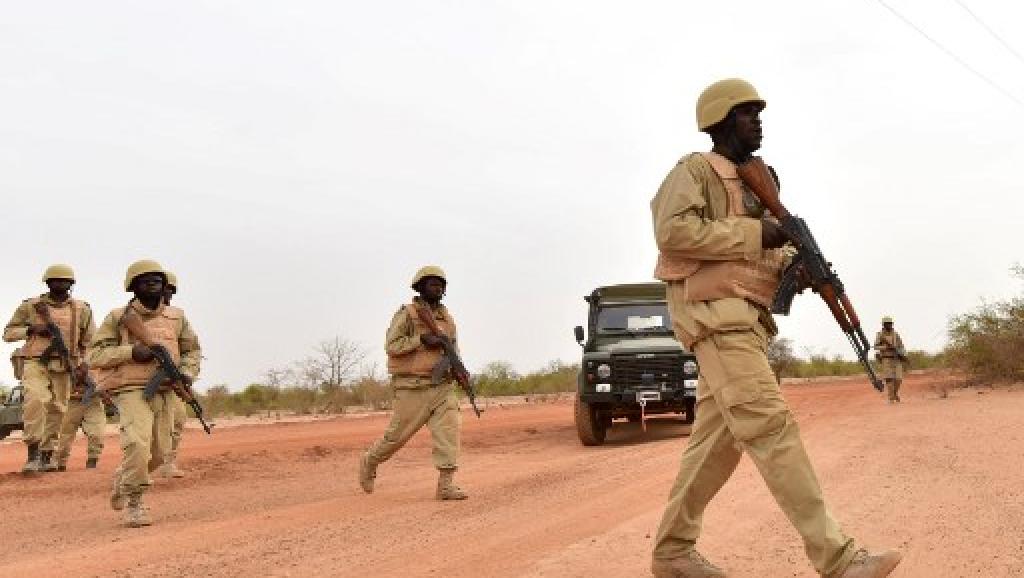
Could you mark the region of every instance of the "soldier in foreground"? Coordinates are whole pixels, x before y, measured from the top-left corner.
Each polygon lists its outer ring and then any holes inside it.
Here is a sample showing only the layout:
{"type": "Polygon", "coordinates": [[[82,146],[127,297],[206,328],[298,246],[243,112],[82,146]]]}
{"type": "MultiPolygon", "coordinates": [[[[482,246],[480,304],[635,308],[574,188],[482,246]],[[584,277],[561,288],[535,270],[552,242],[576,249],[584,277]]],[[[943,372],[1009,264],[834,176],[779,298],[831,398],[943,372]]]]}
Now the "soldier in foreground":
{"type": "Polygon", "coordinates": [[[114,510],[125,510],[125,522],[130,527],[148,526],[153,522],[141,499],[151,484],[149,473],[161,464],[170,447],[170,433],[175,394],[165,385],[160,386],[151,398],[144,396],[144,387],[159,368],[152,348],[143,343],[148,339],[164,348],[190,382],[199,374],[200,350],[198,339],[181,309],[164,304],[165,273],[158,262],[143,259],[129,266],[124,283],[125,290],[135,295],[128,305],[112,310],[101,324],[89,353],[90,364],[97,370],[102,387],[112,394],[120,414],[121,443],[123,458],[114,475],[110,504],[114,510]],[[128,315],[137,316],[142,329],[132,330],[136,320],[128,321],[128,315]]]}
{"type": "Polygon", "coordinates": [[[882,377],[886,384],[887,398],[887,404],[900,403],[899,391],[903,378],[904,364],[907,358],[906,351],[900,336],[894,329],[893,320],[889,315],[882,318],[882,330],[877,333],[874,345],[877,357],[881,365],[882,377]]]}
{"type": "Polygon", "coordinates": [[[87,302],[71,298],[71,289],[75,282],[75,276],[71,266],[58,264],[47,267],[42,278],[49,291],[42,295],[25,300],[16,310],[4,331],[4,341],[13,342],[25,340],[25,344],[11,355],[15,368],[15,376],[24,386],[24,441],[27,447],[27,460],[22,469],[23,473],[57,470],[52,455],[69,402],[71,387],[76,373],[84,373],[88,367],[81,364],[95,328],[91,309],[87,302]]]}
{"type": "Polygon", "coordinates": [[[705,508],[735,470],[744,451],[753,460],[777,502],[803,539],[805,552],[816,570],[826,578],[880,578],[888,575],[901,559],[895,550],[873,555],[859,548],[830,515],[797,427],[767,361],[766,341],[777,332],[769,307],[787,256],[778,250],[788,241],[786,235],[739,178],[735,168],[761,146],[762,134],[759,114],[766,104],[750,84],[735,78],[714,83],[703,92],[697,102],[697,127],[712,136],[713,152],[685,155],[668,175],[651,204],[654,229],[659,255],[655,276],[666,282],[670,312],[676,337],[696,354],[701,371],[695,424],[658,531],[651,568],[658,578],[712,578],[727,575],[695,550],[705,508]]]}
{"type": "Polygon", "coordinates": [[[456,326],[453,318],[441,301],[445,293],[447,281],[444,272],[437,266],[425,266],[415,274],[410,287],[420,294],[396,312],[387,331],[385,346],[394,394],[392,419],[383,436],[366,451],[360,461],[359,482],[365,493],[372,493],[378,465],[388,460],[424,425],[429,425],[433,441],[433,464],[440,472],[435,496],[439,500],[461,500],[469,497],[453,481],[458,464],[460,425],[459,402],[455,392],[456,382],[450,377],[440,384],[432,385],[431,370],[442,358],[442,338],[432,333],[417,315],[416,308],[425,308],[434,319],[439,329],[455,344],[456,326]]]}
{"type": "MultiPolygon", "coordinates": [[[[181,478],[185,476],[185,472],[180,469],[177,464],[177,458],[183,433],[187,419],[187,410],[185,402],[175,395],[172,400],[173,404],[172,421],[170,435],[170,449],[164,458],[164,462],[158,472],[163,478],[181,478]]],[[[166,271],[167,281],[164,291],[164,305],[171,305],[171,301],[178,289],[178,280],[174,272],[166,271]]]]}

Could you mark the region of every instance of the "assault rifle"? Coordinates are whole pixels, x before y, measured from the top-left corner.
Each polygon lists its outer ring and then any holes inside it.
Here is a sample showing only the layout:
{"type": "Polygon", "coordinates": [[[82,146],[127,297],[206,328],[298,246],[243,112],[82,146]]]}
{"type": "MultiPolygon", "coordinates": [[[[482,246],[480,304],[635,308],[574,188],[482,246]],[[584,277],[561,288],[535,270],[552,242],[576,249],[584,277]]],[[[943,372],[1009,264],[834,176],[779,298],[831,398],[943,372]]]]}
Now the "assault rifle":
{"type": "Polygon", "coordinates": [[[881,392],[884,387],[867,358],[871,348],[860,322],[840,279],[824,256],[805,221],[789,212],[779,199],[778,188],[769,168],[760,157],[753,157],[737,166],[738,174],[742,180],[768,210],[778,219],[783,230],[796,247],[798,252],[784,272],[772,304],[772,313],[788,315],[795,295],[807,287],[821,296],[854,349],[859,360],[863,365],[874,388],[881,392]]]}
{"type": "Polygon", "coordinates": [[[121,325],[141,343],[150,349],[158,363],[157,369],[147,382],[144,388],[144,398],[148,400],[154,396],[162,385],[168,384],[173,392],[187,404],[193,411],[207,434],[211,434],[211,427],[204,419],[203,409],[191,391],[192,380],[180,370],[167,349],[156,341],[149,332],[138,313],[129,305],[120,321],[121,325]]]}
{"type": "Polygon", "coordinates": [[[427,327],[432,334],[440,339],[444,355],[433,367],[431,373],[431,383],[436,385],[444,382],[446,375],[450,372],[466,394],[477,417],[481,418],[481,411],[476,404],[475,391],[470,381],[470,375],[449,337],[440,331],[432,314],[426,307],[415,306],[417,316],[427,327]]]}
{"type": "Polygon", "coordinates": [[[33,308],[44,322],[50,335],[50,343],[40,355],[40,360],[43,365],[48,365],[49,361],[54,357],[58,357],[64,363],[64,367],[71,371],[71,353],[59,327],[53,320],[50,314],[49,306],[43,301],[38,301],[33,304],[33,308]]]}
{"type": "Polygon", "coordinates": [[[75,381],[75,386],[83,389],[84,393],[81,401],[82,405],[87,406],[91,403],[93,397],[96,395],[100,396],[105,406],[114,408],[114,414],[118,413],[116,405],[111,398],[108,392],[99,388],[89,372],[89,367],[87,363],[83,362],[76,371],[74,375],[75,381]]]}

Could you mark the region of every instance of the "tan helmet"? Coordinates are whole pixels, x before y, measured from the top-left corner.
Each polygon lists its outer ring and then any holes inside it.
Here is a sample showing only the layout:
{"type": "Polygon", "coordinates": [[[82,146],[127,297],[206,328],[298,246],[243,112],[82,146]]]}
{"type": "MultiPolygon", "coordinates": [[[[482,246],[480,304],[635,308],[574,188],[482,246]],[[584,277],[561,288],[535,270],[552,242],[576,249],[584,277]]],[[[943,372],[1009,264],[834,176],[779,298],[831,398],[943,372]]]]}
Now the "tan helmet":
{"type": "Polygon", "coordinates": [[[166,279],[166,274],[162,266],[154,260],[145,259],[134,262],[128,268],[125,277],[125,290],[130,292],[132,283],[137,276],[149,273],[160,273],[166,279]]]}
{"type": "Polygon", "coordinates": [[[73,269],[69,265],[63,264],[53,264],[46,268],[41,279],[44,283],[51,279],[67,279],[75,282],[75,277],[73,269]]]}
{"type": "Polygon", "coordinates": [[[893,323],[893,318],[890,316],[884,316],[882,319],[882,323],[893,323]]]}
{"type": "Polygon", "coordinates": [[[175,273],[168,271],[164,271],[166,277],[166,281],[167,285],[174,286],[176,289],[178,286],[178,280],[175,273]]]}
{"type": "Polygon", "coordinates": [[[411,282],[411,288],[416,289],[416,285],[422,280],[427,277],[436,277],[441,279],[446,285],[447,281],[446,276],[443,270],[439,266],[429,265],[419,269],[414,276],[411,282]]]}
{"type": "Polygon", "coordinates": [[[726,118],[731,109],[737,105],[752,102],[759,102],[763,107],[767,104],[759,95],[753,85],[744,80],[736,78],[730,78],[713,83],[702,92],[698,99],[696,107],[696,114],[698,129],[704,131],[726,118]]]}

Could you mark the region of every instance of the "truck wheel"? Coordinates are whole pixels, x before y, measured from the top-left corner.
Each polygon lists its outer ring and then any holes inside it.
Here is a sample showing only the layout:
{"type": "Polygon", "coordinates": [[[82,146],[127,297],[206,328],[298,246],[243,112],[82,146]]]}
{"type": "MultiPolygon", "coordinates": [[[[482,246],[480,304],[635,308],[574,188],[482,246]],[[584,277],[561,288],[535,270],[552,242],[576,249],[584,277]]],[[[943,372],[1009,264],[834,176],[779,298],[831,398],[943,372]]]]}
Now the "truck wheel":
{"type": "Polygon", "coordinates": [[[594,406],[586,402],[580,401],[578,396],[574,405],[575,423],[579,439],[584,446],[594,446],[603,444],[606,438],[607,429],[601,421],[594,406]]]}
{"type": "Polygon", "coordinates": [[[0,427],[0,440],[4,439],[5,438],[10,434],[12,430],[8,428],[4,427],[0,427]]]}
{"type": "Polygon", "coordinates": [[[690,398],[685,400],[685,415],[683,423],[687,425],[692,425],[695,419],[696,403],[695,399],[690,398]]]}

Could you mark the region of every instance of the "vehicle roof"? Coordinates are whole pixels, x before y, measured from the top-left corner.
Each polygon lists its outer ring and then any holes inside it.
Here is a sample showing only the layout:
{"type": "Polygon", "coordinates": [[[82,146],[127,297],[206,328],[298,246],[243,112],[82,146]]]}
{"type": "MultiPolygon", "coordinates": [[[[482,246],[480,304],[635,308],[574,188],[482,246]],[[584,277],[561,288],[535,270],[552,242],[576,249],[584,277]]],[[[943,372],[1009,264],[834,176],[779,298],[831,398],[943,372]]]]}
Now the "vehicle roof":
{"type": "Polygon", "coordinates": [[[589,302],[596,300],[600,302],[617,301],[666,301],[666,285],[662,282],[647,282],[643,283],[620,284],[597,287],[590,295],[584,298],[589,302]]]}

